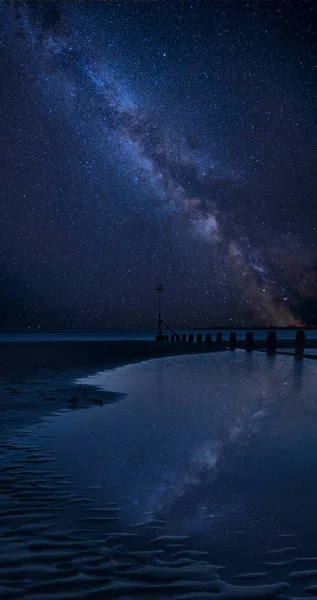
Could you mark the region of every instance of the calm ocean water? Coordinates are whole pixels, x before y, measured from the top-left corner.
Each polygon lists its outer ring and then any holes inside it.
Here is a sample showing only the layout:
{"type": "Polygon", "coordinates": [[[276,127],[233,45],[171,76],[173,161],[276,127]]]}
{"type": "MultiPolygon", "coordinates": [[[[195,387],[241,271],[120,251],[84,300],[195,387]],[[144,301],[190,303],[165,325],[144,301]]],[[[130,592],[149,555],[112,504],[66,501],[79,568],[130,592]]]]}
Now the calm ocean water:
{"type": "MultiPolygon", "coordinates": [[[[89,331],[85,330],[53,332],[28,332],[0,333],[0,341],[3,342],[58,341],[100,341],[104,340],[109,341],[121,340],[150,341],[155,339],[157,331],[153,329],[151,330],[105,330],[89,331]]],[[[214,335],[221,330],[224,340],[229,339],[230,331],[236,331],[238,341],[245,339],[245,334],[248,329],[242,330],[226,330],[216,329],[204,330],[176,329],[175,333],[210,333],[214,335]]],[[[296,330],[292,329],[277,330],[277,338],[286,340],[295,339],[296,334],[296,330]]],[[[254,331],[254,339],[259,340],[266,339],[268,330],[254,331]]],[[[316,339],[317,335],[317,329],[305,331],[306,339],[316,339]]],[[[170,333],[167,329],[164,333],[170,333]]]]}

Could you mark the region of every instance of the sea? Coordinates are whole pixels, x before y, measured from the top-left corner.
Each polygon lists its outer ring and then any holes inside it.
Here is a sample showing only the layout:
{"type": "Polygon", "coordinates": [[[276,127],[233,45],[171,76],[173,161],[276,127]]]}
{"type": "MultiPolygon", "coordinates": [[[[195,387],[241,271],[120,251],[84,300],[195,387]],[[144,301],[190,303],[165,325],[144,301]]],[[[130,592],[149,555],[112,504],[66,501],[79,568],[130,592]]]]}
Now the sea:
{"type": "MultiPolygon", "coordinates": [[[[91,330],[47,331],[33,331],[35,330],[8,332],[4,331],[0,332],[0,342],[19,342],[62,341],[123,341],[127,340],[132,341],[154,341],[157,333],[156,329],[108,329],[106,330],[91,330]]],[[[246,333],[250,329],[223,329],[175,329],[175,334],[191,333],[195,334],[200,333],[204,334],[209,333],[215,338],[216,332],[221,332],[224,340],[228,340],[231,331],[235,332],[238,340],[244,340],[246,333]]],[[[278,339],[288,340],[295,339],[297,329],[276,329],[278,339]]],[[[269,329],[262,329],[258,330],[253,330],[255,340],[262,340],[266,339],[269,329]]],[[[317,329],[305,330],[306,339],[317,339],[317,329]]],[[[172,332],[166,329],[162,332],[168,334],[172,332]]]]}

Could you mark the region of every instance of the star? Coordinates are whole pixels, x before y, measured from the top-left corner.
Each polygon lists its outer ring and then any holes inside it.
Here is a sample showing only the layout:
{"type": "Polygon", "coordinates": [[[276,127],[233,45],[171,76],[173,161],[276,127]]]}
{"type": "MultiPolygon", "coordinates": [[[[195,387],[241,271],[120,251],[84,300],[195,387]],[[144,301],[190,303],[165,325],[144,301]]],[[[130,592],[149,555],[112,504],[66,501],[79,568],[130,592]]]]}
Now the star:
{"type": "Polygon", "coordinates": [[[174,3],[79,3],[47,2],[45,8],[35,3],[2,3],[0,10],[5,24],[0,33],[4,55],[2,63],[3,92],[0,100],[4,160],[0,185],[3,204],[0,223],[2,292],[1,318],[7,326],[59,326],[72,313],[72,327],[152,327],[157,307],[151,291],[159,279],[167,287],[166,320],[176,327],[236,324],[300,326],[317,320],[317,288],[316,215],[313,191],[316,187],[314,120],[316,45],[310,28],[316,9],[290,1],[269,10],[249,2],[241,10],[223,3],[212,6],[199,0],[193,5],[185,3],[176,11],[174,3]]]}

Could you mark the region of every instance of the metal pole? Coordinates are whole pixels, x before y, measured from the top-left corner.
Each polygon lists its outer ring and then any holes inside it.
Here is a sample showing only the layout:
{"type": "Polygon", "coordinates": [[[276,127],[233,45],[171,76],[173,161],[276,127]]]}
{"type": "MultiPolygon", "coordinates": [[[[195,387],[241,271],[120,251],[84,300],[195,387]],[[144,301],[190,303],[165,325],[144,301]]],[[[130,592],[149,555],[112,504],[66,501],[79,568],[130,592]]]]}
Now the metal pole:
{"type": "Polygon", "coordinates": [[[155,289],[158,293],[159,296],[158,301],[158,337],[162,336],[162,329],[161,310],[161,293],[164,289],[162,285],[160,283],[155,289]]]}
{"type": "Polygon", "coordinates": [[[161,318],[161,290],[159,289],[159,299],[158,316],[158,334],[161,335],[162,335],[161,318]]]}

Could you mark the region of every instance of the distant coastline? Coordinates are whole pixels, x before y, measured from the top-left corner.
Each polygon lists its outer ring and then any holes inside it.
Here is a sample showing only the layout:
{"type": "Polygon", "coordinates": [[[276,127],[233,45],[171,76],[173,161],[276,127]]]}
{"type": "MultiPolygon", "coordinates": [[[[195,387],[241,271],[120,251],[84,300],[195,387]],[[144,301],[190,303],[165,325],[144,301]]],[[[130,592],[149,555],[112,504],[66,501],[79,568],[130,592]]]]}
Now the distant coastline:
{"type": "MultiPolygon", "coordinates": [[[[156,328],[140,328],[136,329],[130,328],[101,328],[95,329],[91,328],[73,329],[54,329],[37,327],[35,328],[0,328],[0,334],[16,334],[23,335],[31,334],[46,335],[74,335],[78,334],[97,335],[109,335],[117,333],[128,334],[156,333],[156,328]]],[[[191,332],[208,331],[212,332],[221,331],[267,331],[271,330],[280,331],[296,331],[300,330],[309,331],[317,331],[317,325],[312,325],[300,327],[290,326],[286,327],[282,326],[243,326],[230,325],[226,326],[206,326],[198,327],[174,326],[173,329],[177,332],[191,332]]]]}

